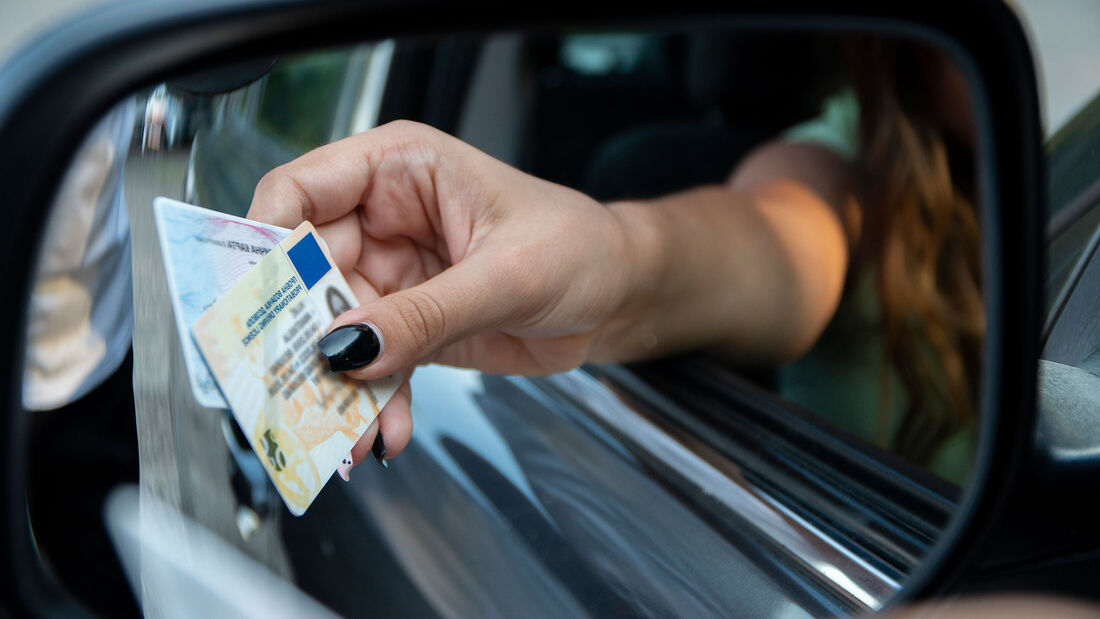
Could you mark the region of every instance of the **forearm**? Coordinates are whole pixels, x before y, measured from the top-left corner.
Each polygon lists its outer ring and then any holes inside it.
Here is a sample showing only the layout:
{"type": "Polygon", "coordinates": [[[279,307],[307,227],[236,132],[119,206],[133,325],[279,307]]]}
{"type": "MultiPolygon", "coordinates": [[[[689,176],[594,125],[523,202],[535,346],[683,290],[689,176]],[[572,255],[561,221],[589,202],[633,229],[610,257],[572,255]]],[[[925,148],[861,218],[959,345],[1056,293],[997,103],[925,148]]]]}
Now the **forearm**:
{"type": "Polygon", "coordinates": [[[621,202],[608,206],[618,215],[632,243],[631,290],[619,311],[599,329],[589,358],[593,361],[621,361],[648,358],[703,347],[745,363],[774,363],[795,358],[810,347],[836,309],[847,265],[847,250],[842,229],[833,210],[794,187],[780,185],[749,193],[722,186],[705,187],[648,202],[621,202]]]}

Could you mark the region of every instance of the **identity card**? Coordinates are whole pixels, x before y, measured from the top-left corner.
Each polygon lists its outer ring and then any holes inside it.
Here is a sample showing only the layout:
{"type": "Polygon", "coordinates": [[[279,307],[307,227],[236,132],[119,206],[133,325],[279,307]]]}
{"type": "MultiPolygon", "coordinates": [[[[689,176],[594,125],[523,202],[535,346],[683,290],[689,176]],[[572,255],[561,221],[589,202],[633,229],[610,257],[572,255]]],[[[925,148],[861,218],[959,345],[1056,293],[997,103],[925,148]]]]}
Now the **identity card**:
{"type": "Polygon", "coordinates": [[[229,408],[191,336],[191,325],[264,256],[292,231],[287,229],[241,218],[162,197],[156,197],[153,205],[159,240],[178,333],[191,388],[196,402],[205,407],[225,409],[229,408]]]}
{"type": "Polygon", "coordinates": [[[281,241],[198,318],[190,330],[238,423],[292,514],[301,515],[399,386],[399,375],[365,383],[330,371],[316,344],[336,316],[359,304],[312,225],[305,221],[281,241]]]}

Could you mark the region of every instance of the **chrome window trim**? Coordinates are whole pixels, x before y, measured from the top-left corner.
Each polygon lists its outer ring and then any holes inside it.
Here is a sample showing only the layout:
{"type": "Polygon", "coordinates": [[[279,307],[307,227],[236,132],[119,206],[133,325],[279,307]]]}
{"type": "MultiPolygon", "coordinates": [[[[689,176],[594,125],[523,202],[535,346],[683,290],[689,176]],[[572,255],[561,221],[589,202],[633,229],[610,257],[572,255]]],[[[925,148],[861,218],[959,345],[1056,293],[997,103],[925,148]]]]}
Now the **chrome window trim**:
{"type": "Polygon", "coordinates": [[[860,609],[877,611],[901,587],[901,583],[885,574],[804,518],[799,516],[763,489],[750,482],[739,466],[709,447],[686,436],[677,436],[654,423],[598,380],[580,369],[539,380],[566,394],[639,456],[658,461],[668,470],[678,472],[683,479],[741,519],[753,525],[758,536],[768,540],[802,571],[860,609]]]}

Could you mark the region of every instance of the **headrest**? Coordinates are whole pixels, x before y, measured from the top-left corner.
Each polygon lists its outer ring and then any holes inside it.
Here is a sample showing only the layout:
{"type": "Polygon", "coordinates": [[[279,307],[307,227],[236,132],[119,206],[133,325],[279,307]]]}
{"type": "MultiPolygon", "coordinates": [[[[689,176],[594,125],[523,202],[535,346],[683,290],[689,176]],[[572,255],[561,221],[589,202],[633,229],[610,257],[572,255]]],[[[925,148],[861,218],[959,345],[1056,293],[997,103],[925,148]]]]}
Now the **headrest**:
{"type": "Polygon", "coordinates": [[[701,108],[711,110],[736,123],[743,124],[747,119],[761,123],[792,124],[815,115],[830,86],[835,86],[840,55],[834,36],[831,42],[818,35],[799,32],[771,32],[760,30],[748,30],[739,32],[705,32],[690,35],[687,44],[685,72],[688,90],[693,99],[701,108]]]}

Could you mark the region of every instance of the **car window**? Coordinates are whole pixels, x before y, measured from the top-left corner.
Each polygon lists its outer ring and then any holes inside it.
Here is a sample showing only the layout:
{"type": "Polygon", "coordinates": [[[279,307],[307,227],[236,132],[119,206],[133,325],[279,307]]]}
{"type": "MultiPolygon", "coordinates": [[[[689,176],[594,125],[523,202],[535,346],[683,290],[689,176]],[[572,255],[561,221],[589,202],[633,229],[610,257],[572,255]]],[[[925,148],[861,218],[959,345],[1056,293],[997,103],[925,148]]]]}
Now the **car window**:
{"type": "Polygon", "coordinates": [[[1046,297],[1049,327],[1058,303],[1071,287],[1074,270],[1081,262],[1094,232],[1100,224],[1100,209],[1095,208],[1100,201],[1100,168],[1096,157],[1100,135],[1100,95],[1090,102],[1056,134],[1049,139],[1046,146],[1047,158],[1049,211],[1046,234],[1048,269],[1046,297]]]}
{"type": "Polygon", "coordinates": [[[377,116],[379,81],[384,80],[390,46],[384,43],[334,51],[279,58],[265,75],[254,82],[230,92],[194,95],[182,94],[193,108],[207,112],[190,127],[190,148],[184,197],[192,202],[237,215],[244,216],[257,182],[267,171],[313,148],[364,129],[377,116]]]}
{"type": "MultiPolygon", "coordinates": [[[[194,526],[338,614],[431,615],[715,615],[734,607],[751,616],[829,616],[879,609],[900,589],[947,524],[969,471],[981,401],[982,322],[980,188],[960,184],[947,220],[973,234],[946,240],[968,279],[951,279],[953,295],[905,298],[928,312],[887,314],[873,259],[883,247],[867,244],[861,270],[854,271],[818,344],[788,363],[746,366],[706,351],[628,364],[596,364],[548,377],[499,376],[433,365],[418,370],[413,379],[415,430],[410,448],[387,469],[362,464],[347,485],[331,480],[303,518],[291,516],[258,460],[281,457],[270,436],[260,456],[229,410],[199,404],[175,317],[153,202],[159,195],[238,216],[245,214],[261,176],[315,147],[399,117],[429,122],[534,175],[579,189],[602,201],[654,198],[700,185],[722,185],[750,152],[776,140],[830,150],[838,161],[860,147],[858,77],[844,65],[846,44],[883,45],[910,69],[951,69],[949,59],[921,41],[871,41],[867,37],[723,30],[510,33],[498,36],[388,41],[277,58],[241,87],[204,91],[192,80],[159,84],[121,103],[103,125],[114,144],[115,187],[96,229],[111,230],[128,262],[117,295],[133,298],[131,322],[114,330],[124,335],[103,398],[133,397],[134,468],[125,480],[140,483],[141,500],[164,505],[182,520],[165,528],[182,536],[194,526]],[[933,313],[937,302],[950,304],[951,318],[976,328],[927,330],[919,322],[949,323],[933,313]],[[886,344],[882,316],[894,321],[886,344]]],[[[214,559],[197,551],[188,566],[142,555],[125,566],[152,591],[178,592],[181,575],[214,559]]],[[[936,144],[953,163],[938,172],[962,175],[980,165],[962,135],[936,144]]],[[[42,524],[43,548],[63,561],[60,537],[42,524]]],[[[909,195],[917,223],[933,215],[922,197],[909,195]]],[[[173,597],[145,596],[142,611],[154,612],[173,597]]],[[[863,221],[869,233],[897,231],[872,216],[863,221]]],[[[929,278],[946,269],[934,260],[921,266],[929,278]]],[[[914,111],[940,104],[923,98],[914,111]]]]}
{"type": "MultiPolygon", "coordinates": [[[[849,67],[849,46],[869,43],[793,34],[723,36],[697,32],[691,36],[671,35],[649,41],[647,53],[662,59],[621,63],[634,69],[612,69],[615,59],[627,49],[641,59],[643,46],[638,39],[541,37],[528,42],[536,94],[528,118],[527,155],[518,160],[530,172],[577,188],[604,201],[652,198],[703,185],[724,183],[753,149],[771,140],[822,145],[834,152],[853,153],[859,148],[859,96],[853,91],[866,67],[849,67]],[[607,79],[594,80],[595,68],[576,66],[580,58],[599,58],[607,79]],[[735,85],[758,82],[769,84],[765,94],[754,97],[735,85]],[[784,79],[775,67],[802,67],[798,80],[784,79]],[[604,45],[604,57],[590,50],[598,44],[604,45]],[[757,59],[769,58],[767,69],[757,59]]],[[[865,265],[852,268],[836,314],[812,349],[793,362],[765,367],[742,366],[736,369],[763,388],[824,419],[846,437],[884,448],[959,486],[966,482],[975,439],[970,428],[941,429],[946,438],[930,449],[903,447],[916,424],[941,422],[917,421],[906,408],[924,400],[946,418],[974,420],[979,392],[980,336],[959,336],[959,351],[933,352],[930,344],[881,339],[879,328],[868,326],[880,319],[887,283],[905,278],[877,279],[874,262],[864,254],[865,265]],[[966,371],[950,380],[939,365],[947,356],[966,371]],[[951,414],[942,413],[951,397],[971,402],[951,414]],[[943,379],[916,379],[920,372],[943,379]]],[[[962,170],[976,165],[964,146],[949,144],[956,165],[962,170]]],[[[894,50],[912,64],[945,62],[916,57],[923,52],[894,50]]],[[[971,260],[970,269],[974,294],[980,295],[980,265],[971,260]]],[[[897,235],[897,243],[916,242],[917,231],[897,235]]],[[[977,220],[956,223],[977,235],[977,220]]],[[[950,311],[980,315],[980,310],[955,308],[950,311]]],[[[913,313],[907,320],[939,320],[913,313]]]]}
{"type": "MultiPolygon", "coordinates": [[[[1100,97],[1096,97],[1049,141],[1047,154],[1050,209],[1051,213],[1047,229],[1047,313],[1044,327],[1040,379],[1040,423],[1048,434],[1050,428],[1066,423],[1078,406],[1087,411],[1100,393],[1100,323],[1096,321],[1095,302],[1100,285],[1100,263],[1097,250],[1100,245],[1100,169],[1095,164],[1100,135],[1100,97]]],[[[1093,443],[1086,433],[1072,438],[1063,433],[1053,433],[1050,440],[1053,450],[1066,441],[1093,443]]]]}
{"type": "MultiPolygon", "coordinates": [[[[1041,399],[1048,402],[1064,397],[1094,397],[1098,390],[1094,380],[1088,380],[1090,369],[1095,375],[1094,360],[1098,346],[1098,326],[1092,318],[1097,277],[1094,268],[1100,221],[1100,171],[1097,155],[1100,144],[1100,76],[1090,64],[1075,60],[1088,56],[1096,45],[1083,21],[1066,19],[1065,7],[1022,1],[1017,8],[1030,38],[1038,67],[1046,124],[1045,156],[1048,206],[1045,236],[1047,264],[1043,362],[1040,384],[1041,399]],[[1052,375],[1080,372],[1083,380],[1059,383],[1052,375]],[[1071,384],[1075,395],[1060,392],[1058,384],[1071,384]]],[[[1048,421],[1064,418],[1070,408],[1063,406],[1041,408],[1041,416],[1052,416],[1048,421]]]]}
{"type": "Polygon", "coordinates": [[[1012,4],[1029,39],[1036,68],[1045,132],[1048,209],[1045,236],[1047,252],[1046,322],[1043,333],[1049,333],[1061,302],[1072,285],[1071,277],[1100,219],[1096,209],[1098,168],[1096,153],[1097,133],[1100,124],[1100,76],[1094,64],[1084,60],[1098,51],[1092,25],[1097,7],[1059,5],[1028,0],[1019,0],[1012,4]]]}

